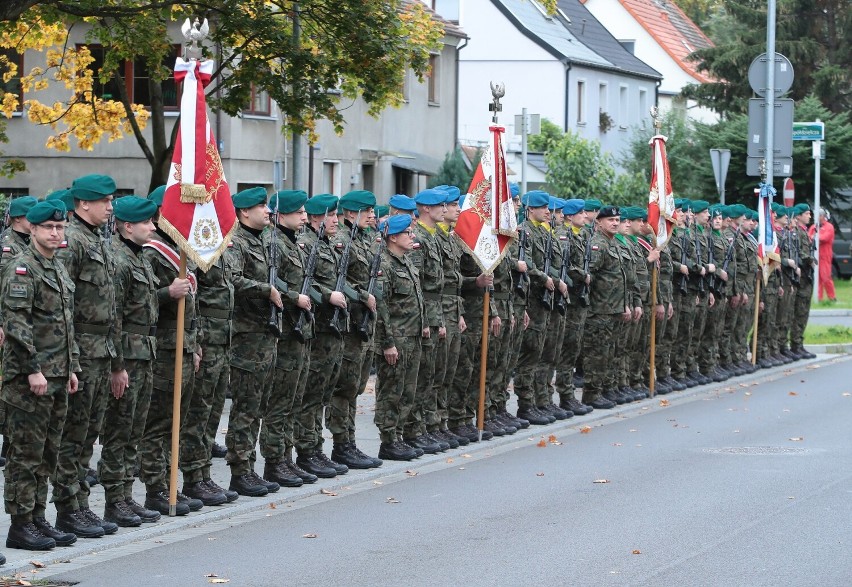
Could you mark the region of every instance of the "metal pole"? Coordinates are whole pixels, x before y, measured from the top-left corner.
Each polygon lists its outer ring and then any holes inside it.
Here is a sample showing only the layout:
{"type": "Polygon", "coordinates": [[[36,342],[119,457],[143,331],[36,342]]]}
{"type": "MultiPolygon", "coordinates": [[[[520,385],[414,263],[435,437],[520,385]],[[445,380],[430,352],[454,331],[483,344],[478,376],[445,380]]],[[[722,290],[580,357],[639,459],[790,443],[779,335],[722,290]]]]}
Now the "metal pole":
{"type": "MultiPolygon", "coordinates": [[[[292,136],[293,145],[292,150],[293,162],[292,185],[292,189],[302,189],[304,184],[302,174],[303,143],[301,134],[294,132],[292,136]]],[[[293,28],[292,35],[294,48],[298,49],[300,42],[300,10],[298,1],[293,3],[293,28]]],[[[292,82],[291,87],[292,91],[299,91],[298,84],[292,82]]]]}
{"type": "Polygon", "coordinates": [[[522,108],[522,155],[521,178],[521,186],[520,193],[524,195],[527,191],[527,163],[528,147],[527,143],[528,131],[528,119],[527,108],[522,108]]]}
{"type": "MultiPolygon", "coordinates": [[[[765,156],[766,166],[766,183],[772,187],[774,180],[774,135],[775,81],[775,61],[776,57],[775,48],[776,12],[776,0],[768,0],[767,27],[767,65],[766,96],[766,126],[765,130],[766,144],[765,156]]],[[[773,199],[770,195],[770,204],[773,199]]]]}
{"type": "Polygon", "coordinates": [[[816,262],[814,284],[812,299],[813,303],[818,302],[820,272],[819,259],[819,228],[821,203],[820,199],[821,161],[822,141],[814,141],[813,148],[815,174],[814,195],[814,217],[813,221],[816,226],[814,233],[814,248],[815,246],[814,258],[816,262]]]}

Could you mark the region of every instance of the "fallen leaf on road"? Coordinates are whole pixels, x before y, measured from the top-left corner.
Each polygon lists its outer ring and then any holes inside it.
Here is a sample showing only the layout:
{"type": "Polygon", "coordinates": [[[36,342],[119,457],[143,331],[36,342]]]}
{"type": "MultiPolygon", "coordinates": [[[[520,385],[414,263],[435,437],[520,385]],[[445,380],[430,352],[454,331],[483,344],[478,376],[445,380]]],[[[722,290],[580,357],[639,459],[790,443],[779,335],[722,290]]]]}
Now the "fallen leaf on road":
{"type": "Polygon", "coordinates": [[[451,458],[447,458],[446,461],[446,463],[452,463],[455,461],[451,458]]]}
{"type": "Polygon", "coordinates": [[[327,489],[323,488],[320,492],[321,494],[331,496],[337,496],[337,493],[327,489]]]}
{"type": "Polygon", "coordinates": [[[386,503],[393,504],[397,504],[402,503],[393,497],[389,497],[387,498],[386,499],[386,503]]]}
{"type": "Polygon", "coordinates": [[[790,410],[788,409],[784,409],[781,411],[786,412],[790,412],[790,410]]]}
{"type": "Polygon", "coordinates": [[[662,407],[666,407],[670,405],[670,403],[668,400],[664,399],[662,399],[661,401],[660,399],[659,405],[662,407]]]}
{"type": "Polygon", "coordinates": [[[796,498],[793,496],[788,496],[787,498],[788,500],[792,500],[796,498]]]}
{"type": "Polygon", "coordinates": [[[545,476],[543,472],[538,472],[536,475],[536,476],[541,477],[545,476]]]}
{"type": "Polygon", "coordinates": [[[736,434],[740,433],[740,430],[735,430],[732,432],[736,434]]]}
{"type": "Polygon", "coordinates": [[[788,392],[788,395],[792,396],[796,396],[799,394],[795,393],[797,392],[792,391],[788,392]]]}
{"type": "Polygon", "coordinates": [[[471,455],[469,454],[464,454],[460,456],[462,456],[462,458],[471,458],[471,455]]]}
{"type": "Polygon", "coordinates": [[[209,573],[204,575],[206,576],[204,577],[213,578],[218,577],[218,575],[214,573],[209,573]]]}
{"type": "Polygon", "coordinates": [[[223,434],[227,434],[228,428],[222,428],[221,430],[220,428],[220,433],[223,434]]]}
{"type": "Polygon", "coordinates": [[[465,467],[459,467],[458,470],[465,470],[465,467]]]}
{"type": "Polygon", "coordinates": [[[749,387],[749,385],[745,383],[740,383],[738,387],[745,388],[749,387]]]}
{"type": "Polygon", "coordinates": [[[622,446],[622,443],[613,443],[612,446],[616,446],[617,447],[622,446]]]}
{"type": "Polygon", "coordinates": [[[271,509],[276,509],[277,507],[275,503],[270,503],[268,507],[271,509]]]}
{"type": "Polygon", "coordinates": [[[207,580],[209,581],[207,582],[214,584],[222,584],[229,583],[231,579],[221,578],[212,578],[207,580]]]}
{"type": "Polygon", "coordinates": [[[304,533],[303,538],[313,539],[318,537],[318,535],[313,533],[308,533],[310,534],[305,534],[304,533]]]}
{"type": "Polygon", "coordinates": [[[597,479],[593,481],[593,483],[598,484],[604,484],[609,483],[609,480],[605,479],[597,479]]]}
{"type": "Polygon", "coordinates": [[[373,484],[377,485],[381,485],[384,483],[381,481],[376,480],[372,482],[374,483],[373,484]]]}
{"type": "Polygon", "coordinates": [[[580,428],[580,433],[583,434],[587,434],[591,432],[591,427],[589,426],[584,426],[580,428]]]}
{"type": "Polygon", "coordinates": [[[208,537],[208,541],[214,541],[217,539],[214,537],[208,537]]]}
{"type": "Polygon", "coordinates": [[[848,398],[851,394],[847,392],[845,392],[841,395],[848,398]]]}
{"type": "Polygon", "coordinates": [[[29,562],[35,567],[41,569],[41,568],[45,568],[46,566],[43,562],[36,560],[30,560],[29,562]]]}
{"type": "Polygon", "coordinates": [[[806,368],[811,370],[820,368],[820,365],[810,365],[806,367],[806,368]]]}
{"type": "Polygon", "coordinates": [[[639,430],[635,429],[630,429],[629,432],[634,433],[632,432],[636,432],[639,430]]]}
{"type": "Polygon", "coordinates": [[[542,438],[537,444],[538,447],[546,447],[547,444],[545,440],[542,438]]]}
{"type": "Polygon", "coordinates": [[[792,437],[788,439],[791,441],[802,441],[805,439],[802,437],[792,437]]]}
{"type": "Polygon", "coordinates": [[[548,442],[552,443],[556,443],[557,442],[557,438],[555,435],[551,434],[548,438],[548,442]]]}
{"type": "Polygon", "coordinates": [[[405,473],[410,477],[412,477],[418,475],[418,472],[416,471],[410,470],[406,470],[405,473]]]}
{"type": "Polygon", "coordinates": [[[750,392],[745,392],[744,396],[745,395],[746,396],[750,396],[753,394],[750,392]]]}
{"type": "Polygon", "coordinates": [[[635,548],[632,552],[632,554],[637,555],[642,554],[640,550],[636,549],[635,548]]]}

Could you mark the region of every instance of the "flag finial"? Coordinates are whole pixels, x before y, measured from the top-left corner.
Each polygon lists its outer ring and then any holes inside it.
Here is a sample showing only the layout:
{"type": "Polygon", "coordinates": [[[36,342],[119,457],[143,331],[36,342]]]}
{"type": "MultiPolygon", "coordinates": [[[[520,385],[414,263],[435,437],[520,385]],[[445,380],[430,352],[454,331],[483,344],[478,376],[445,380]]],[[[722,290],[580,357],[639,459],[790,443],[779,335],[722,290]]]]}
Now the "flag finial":
{"type": "Polygon", "coordinates": [[[199,44],[202,41],[208,36],[209,30],[209,25],[206,17],[201,24],[197,16],[191,25],[189,18],[187,18],[181,29],[186,40],[183,57],[185,61],[192,59],[200,60],[202,57],[202,49],[199,44]]]}
{"type": "Polygon", "coordinates": [[[489,104],[489,111],[493,112],[492,121],[495,125],[498,121],[498,115],[497,113],[502,111],[502,105],[499,100],[505,95],[505,84],[492,82],[491,81],[490,85],[493,98],[491,104],[489,104]]]}
{"type": "Polygon", "coordinates": [[[650,107],[650,114],[653,121],[654,127],[658,135],[660,133],[662,126],[662,119],[659,113],[659,110],[657,106],[650,107]]]}

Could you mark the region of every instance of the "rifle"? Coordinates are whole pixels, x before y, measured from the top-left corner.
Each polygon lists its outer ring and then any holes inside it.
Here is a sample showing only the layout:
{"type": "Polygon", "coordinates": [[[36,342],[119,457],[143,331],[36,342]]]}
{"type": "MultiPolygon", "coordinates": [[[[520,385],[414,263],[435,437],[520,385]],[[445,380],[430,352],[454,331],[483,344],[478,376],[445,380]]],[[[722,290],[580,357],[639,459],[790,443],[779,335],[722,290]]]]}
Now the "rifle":
{"type": "MultiPolygon", "coordinates": [[[[277,276],[278,255],[277,236],[278,226],[277,222],[278,218],[278,200],[276,197],[276,206],[272,213],[272,229],[270,234],[268,254],[268,282],[271,288],[277,288],[278,277],[277,276]]],[[[283,311],[270,301],[270,312],[267,323],[267,327],[277,338],[281,338],[283,334],[283,311]]]]}
{"type": "MultiPolygon", "coordinates": [[[[325,234],[326,225],[325,224],[328,213],[326,209],[326,215],[317,233],[317,239],[314,243],[309,254],[305,269],[303,281],[300,291],[300,295],[307,295],[312,286],[315,272],[320,244],[325,234]]],[[[304,343],[306,340],[303,333],[303,329],[306,321],[312,322],[314,318],[313,311],[301,309],[299,317],[294,328],[294,333],[299,342],[304,343]]]]}
{"type": "Polygon", "coordinates": [[[106,223],[102,226],[101,231],[101,237],[104,242],[109,243],[115,231],[116,218],[112,213],[106,223]]]}
{"type": "MultiPolygon", "coordinates": [[[[553,216],[551,216],[550,225],[550,230],[548,233],[548,239],[545,251],[545,257],[543,271],[546,277],[550,277],[549,274],[551,267],[551,260],[553,252],[553,216]]],[[[542,302],[546,308],[552,311],[554,308],[554,300],[553,291],[547,290],[546,288],[542,297],[542,302]]]]}
{"type": "MultiPolygon", "coordinates": [[[[729,264],[733,257],[733,254],[735,249],[736,235],[732,238],[731,238],[728,246],[726,250],[725,256],[723,261],[722,270],[727,273],[729,264]]],[[[714,292],[720,295],[723,293],[721,287],[715,287],[714,292]]]]}
{"type": "MultiPolygon", "coordinates": [[[[710,228],[710,234],[708,240],[708,264],[712,264],[715,265],[714,249],[713,245],[712,230],[712,225],[710,228]]],[[[716,272],[709,274],[708,281],[708,287],[709,291],[715,294],[719,294],[716,287],[716,272]]]]}
{"type": "MultiPolygon", "coordinates": [[[[0,245],[4,237],[8,228],[9,223],[10,219],[10,208],[12,199],[11,195],[6,199],[2,230],[0,230],[0,245]]],[[[3,247],[0,246],[0,260],[2,260],[3,251],[3,247]]]]}
{"type": "Polygon", "coordinates": [[[794,247],[795,257],[794,256],[796,266],[793,270],[791,278],[792,284],[799,287],[801,280],[801,276],[796,274],[795,268],[801,269],[800,240],[799,232],[797,226],[791,229],[795,237],[794,247]]]}
{"type": "MultiPolygon", "coordinates": [[[[357,235],[360,216],[360,210],[352,224],[350,236],[342,253],[338,267],[335,291],[343,291],[345,286],[348,269],[351,246],[353,241],[357,235]]],[[[340,320],[342,312],[344,321],[348,316],[348,310],[336,306],[330,325],[331,329],[341,337],[345,330],[345,324],[341,324],[340,320]]]]}
{"type": "Polygon", "coordinates": [[[591,258],[591,242],[592,234],[590,232],[585,244],[583,268],[584,277],[578,296],[582,306],[587,307],[590,305],[590,300],[589,295],[590,287],[585,278],[589,273],[590,262],[591,258]]]}
{"type": "MultiPolygon", "coordinates": [[[[367,287],[367,295],[373,294],[381,267],[381,256],[386,246],[386,242],[388,234],[389,227],[386,223],[378,248],[371,261],[370,268],[369,279],[367,287]]],[[[369,309],[362,318],[361,322],[358,329],[358,335],[361,340],[365,342],[369,340],[370,332],[370,325],[373,318],[373,314],[369,309]]]]}
{"type": "MultiPolygon", "coordinates": [[[[526,228],[522,225],[525,220],[525,210],[522,206],[519,212],[518,241],[518,262],[526,262],[526,254],[528,245],[526,228]]],[[[528,281],[529,277],[526,273],[517,272],[516,288],[521,295],[525,297],[525,283],[528,281]]]]}
{"type": "MultiPolygon", "coordinates": [[[[687,251],[686,231],[688,228],[688,222],[686,228],[680,236],[681,256],[680,265],[685,266],[688,258],[687,251]]],[[[688,293],[688,275],[681,273],[680,278],[679,289],[680,293],[684,295],[688,293]]]]}
{"type": "MultiPolygon", "coordinates": [[[[568,276],[568,272],[570,264],[570,238],[569,236],[562,251],[563,256],[560,274],[560,280],[565,283],[568,284],[570,280],[568,276]]],[[[567,296],[560,296],[557,302],[556,307],[559,313],[564,316],[566,312],[566,306],[571,303],[567,296]]]]}
{"type": "MultiPolygon", "coordinates": [[[[698,265],[702,265],[702,255],[700,242],[702,237],[697,225],[696,226],[695,245],[697,256],[698,265]]],[[[705,277],[699,274],[698,277],[699,292],[702,294],[705,293],[705,289],[704,282],[705,277]]]]}

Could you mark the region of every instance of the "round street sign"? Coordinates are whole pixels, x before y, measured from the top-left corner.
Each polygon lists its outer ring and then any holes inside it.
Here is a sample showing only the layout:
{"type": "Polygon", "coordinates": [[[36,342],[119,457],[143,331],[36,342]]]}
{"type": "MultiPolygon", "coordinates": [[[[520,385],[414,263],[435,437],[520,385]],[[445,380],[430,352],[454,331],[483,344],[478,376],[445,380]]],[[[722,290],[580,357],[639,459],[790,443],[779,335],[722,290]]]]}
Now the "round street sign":
{"type": "MultiPolygon", "coordinates": [[[[792,86],[794,78],[793,65],[786,56],[776,52],[775,55],[775,70],[774,91],[775,97],[780,97],[787,93],[792,86]]],[[[767,67],[768,60],[767,53],[761,53],[751,64],[748,71],[748,79],[752,90],[760,97],[766,97],[767,67]]]]}
{"type": "Polygon", "coordinates": [[[783,196],[784,205],[787,207],[792,207],[794,204],[794,199],[795,193],[793,180],[790,178],[786,178],[784,181],[783,196]]]}

